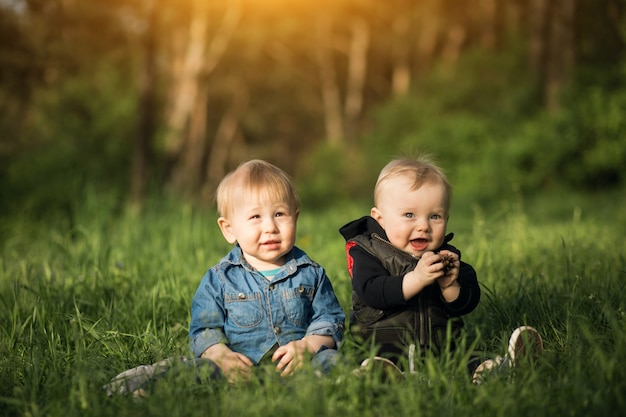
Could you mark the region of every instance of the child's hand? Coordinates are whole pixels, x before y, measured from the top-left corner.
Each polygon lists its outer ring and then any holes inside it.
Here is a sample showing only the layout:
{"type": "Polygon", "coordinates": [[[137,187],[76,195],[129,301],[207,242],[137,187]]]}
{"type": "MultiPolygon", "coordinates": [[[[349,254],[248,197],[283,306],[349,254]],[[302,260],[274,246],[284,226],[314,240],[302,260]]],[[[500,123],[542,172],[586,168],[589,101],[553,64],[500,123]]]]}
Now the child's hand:
{"type": "Polygon", "coordinates": [[[439,285],[444,289],[450,285],[456,280],[458,276],[460,263],[459,258],[457,254],[450,251],[444,250],[438,253],[440,260],[440,271],[442,272],[442,276],[438,280],[439,285]]]}
{"type": "Polygon", "coordinates": [[[238,381],[246,381],[250,378],[251,370],[253,363],[243,354],[236,352],[230,352],[222,357],[221,361],[218,364],[223,374],[228,380],[230,383],[234,383],[238,381]]]}
{"type": "Polygon", "coordinates": [[[450,251],[444,250],[439,253],[440,259],[441,269],[440,269],[443,274],[437,281],[444,297],[448,302],[453,301],[458,297],[459,291],[459,286],[456,281],[458,277],[460,264],[459,258],[457,254],[450,251]]]}
{"type": "Polygon", "coordinates": [[[251,373],[251,369],[253,365],[252,361],[247,357],[240,353],[232,351],[229,347],[223,344],[217,344],[208,348],[201,356],[214,362],[220,369],[222,373],[231,384],[241,380],[245,381],[249,379],[251,373]]]}
{"type": "Polygon", "coordinates": [[[303,359],[308,349],[307,341],[301,340],[292,341],[285,345],[279,347],[274,353],[272,357],[272,362],[278,362],[276,368],[281,374],[281,376],[286,376],[292,374],[297,369],[301,367],[303,363],[303,359]]]}
{"type": "Polygon", "coordinates": [[[426,286],[432,284],[439,278],[443,276],[443,269],[442,258],[440,254],[429,251],[423,254],[413,272],[415,272],[418,280],[422,282],[426,286]]]}
{"type": "Polygon", "coordinates": [[[424,289],[426,287],[432,284],[443,275],[443,266],[441,263],[441,256],[438,254],[427,250],[421,257],[413,271],[405,274],[402,284],[402,289],[405,300],[409,300],[424,289]]]}

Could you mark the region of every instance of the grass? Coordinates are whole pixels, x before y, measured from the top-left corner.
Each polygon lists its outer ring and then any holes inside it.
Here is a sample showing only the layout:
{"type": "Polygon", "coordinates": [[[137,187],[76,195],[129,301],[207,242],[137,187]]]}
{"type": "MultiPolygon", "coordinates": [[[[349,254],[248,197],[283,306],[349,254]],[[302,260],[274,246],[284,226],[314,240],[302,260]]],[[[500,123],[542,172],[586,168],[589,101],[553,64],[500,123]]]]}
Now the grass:
{"type": "MultiPolygon", "coordinates": [[[[376,377],[353,378],[349,362],[330,379],[317,379],[307,370],[283,381],[259,368],[263,381],[237,386],[214,384],[198,385],[183,375],[157,386],[149,400],[138,401],[125,397],[106,397],[100,387],[121,370],[173,356],[186,355],[190,300],[204,271],[224,255],[229,247],[218,232],[213,211],[159,201],[141,215],[116,209],[109,200],[92,197],[73,211],[73,215],[45,221],[14,217],[1,223],[0,299],[0,416],[222,416],[237,415],[309,416],[334,415],[383,416],[415,415],[554,416],[622,415],[626,387],[625,221],[613,197],[562,201],[559,197],[494,205],[495,209],[455,207],[450,230],[457,232],[453,243],[463,250],[463,258],[475,266],[484,291],[480,306],[466,318],[466,344],[490,353],[503,354],[511,329],[524,323],[536,326],[544,336],[546,353],[536,366],[522,369],[511,378],[501,374],[479,387],[470,384],[461,364],[461,352],[450,358],[427,358],[417,374],[400,383],[383,383],[376,377]]],[[[302,212],[297,244],[327,269],[343,308],[349,311],[350,291],[342,240],[336,229],[348,221],[367,212],[366,207],[335,207],[319,213],[302,212]]],[[[346,359],[354,359],[355,346],[349,336],[344,346],[346,359]]]]}

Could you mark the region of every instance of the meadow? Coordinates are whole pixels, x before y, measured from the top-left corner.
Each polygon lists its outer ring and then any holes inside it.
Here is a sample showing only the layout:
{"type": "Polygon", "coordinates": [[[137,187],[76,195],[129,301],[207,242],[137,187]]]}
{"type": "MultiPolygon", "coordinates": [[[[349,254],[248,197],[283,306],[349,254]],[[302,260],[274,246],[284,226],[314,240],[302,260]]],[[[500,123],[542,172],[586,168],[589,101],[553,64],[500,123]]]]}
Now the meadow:
{"type": "MultiPolygon", "coordinates": [[[[624,198],[621,194],[573,197],[558,195],[494,203],[487,208],[458,201],[454,206],[449,231],[455,232],[453,243],[463,251],[463,258],[476,268],[483,291],[480,306],[466,318],[465,345],[494,354],[503,354],[511,330],[522,324],[534,325],[544,336],[545,353],[536,365],[520,369],[513,375],[497,375],[479,386],[472,385],[463,368],[461,352],[446,358],[426,358],[417,373],[400,382],[384,382],[375,375],[354,377],[351,362],[357,348],[349,336],[342,348],[347,362],[328,378],[316,378],[309,369],[282,381],[270,372],[261,380],[235,386],[222,383],[197,384],[183,374],[159,383],[148,398],[139,400],[124,396],[107,397],[100,387],[125,369],[175,356],[186,355],[190,300],[204,272],[230,249],[216,227],[214,210],[158,200],[148,201],[142,214],[119,207],[115,200],[94,194],[86,197],[66,214],[39,219],[26,215],[2,219],[0,230],[0,416],[265,416],[466,416],[623,416],[626,388],[626,263],[624,198]]],[[[297,244],[325,267],[345,311],[350,311],[350,284],[345,266],[344,243],[336,230],[346,222],[369,212],[368,205],[356,204],[315,211],[302,210],[297,244]]]]}

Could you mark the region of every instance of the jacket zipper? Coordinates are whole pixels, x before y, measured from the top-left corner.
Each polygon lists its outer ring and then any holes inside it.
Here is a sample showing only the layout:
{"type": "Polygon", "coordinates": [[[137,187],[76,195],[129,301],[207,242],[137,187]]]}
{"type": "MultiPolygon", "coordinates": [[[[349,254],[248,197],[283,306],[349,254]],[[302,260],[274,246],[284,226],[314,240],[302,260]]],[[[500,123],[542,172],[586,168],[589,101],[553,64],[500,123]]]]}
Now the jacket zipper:
{"type": "MultiPolygon", "coordinates": [[[[419,324],[419,333],[418,335],[420,346],[427,347],[427,341],[429,337],[428,332],[428,316],[424,301],[424,292],[427,290],[425,289],[418,294],[418,302],[419,324]]],[[[376,233],[372,233],[372,237],[391,247],[392,248],[401,255],[405,256],[409,256],[418,262],[420,258],[413,255],[400,250],[394,246],[387,240],[382,237],[376,233]]]]}

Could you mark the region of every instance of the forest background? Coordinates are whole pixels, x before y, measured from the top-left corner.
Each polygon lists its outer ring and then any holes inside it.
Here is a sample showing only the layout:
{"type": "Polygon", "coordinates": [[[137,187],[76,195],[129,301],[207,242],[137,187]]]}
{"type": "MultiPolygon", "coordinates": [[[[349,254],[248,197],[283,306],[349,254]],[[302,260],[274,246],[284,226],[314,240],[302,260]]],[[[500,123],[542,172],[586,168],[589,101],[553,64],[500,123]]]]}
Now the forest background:
{"type": "MultiPolygon", "coordinates": [[[[619,0],[0,0],[0,382],[0,416],[228,416],[411,415],[558,416],[621,415],[626,405],[626,303],[624,296],[626,201],[626,2],[619,0]],[[468,383],[462,361],[430,360],[402,384],[383,384],[375,378],[352,378],[352,362],[338,373],[344,383],[298,376],[291,384],[270,379],[254,386],[196,385],[191,377],[158,386],[151,400],[136,403],[130,398],[106,397],[100,387],[122,370],[188,352],[189,302],[203,272],[230,249],[216,228],[212,194],[221,176],[244,160],[263,157],[293,175],[304,202],[298,229],[298,245],[325,267],[344,310],[349,311],[351,290],[339,226],[370,211],[373,185],[380,168],[393,157],[428,152],[442,165],[454,187],[450,228],[465,259],[477,269],[483,293],[479,307],[467,317],[467,340],[490,353],[503,353],[513,327],[533,323],[544,335],[545,353],[537,367],[476,387],[468,383]]],[[[342,349],[347,357],[359,349],[348,334],[342,349]]]]}
{"type": "Polygon", "coordinates": [[[604,190],[623,191],[626,172],[626,96],[624,56],[626,20],[623,0],[469,0],[318,1],[254,0],[89,0],[0,0],[0,20],[0,214],[27,213],[35,219],[59,212],[70,220],[77,200],[88,191],[111,196],[122,207],[140,207],[146,196],[166,196],[209,205],[215,185],[226,172],[250,157],[266,158],[295,176],[308,207],[319,207],[343,200],[368,199],[378,170],[393,156],[430,152],[449,174],[459,202],[486,202],[520,193],[530,195],[560,192],[593,193],[604,190]]]}

